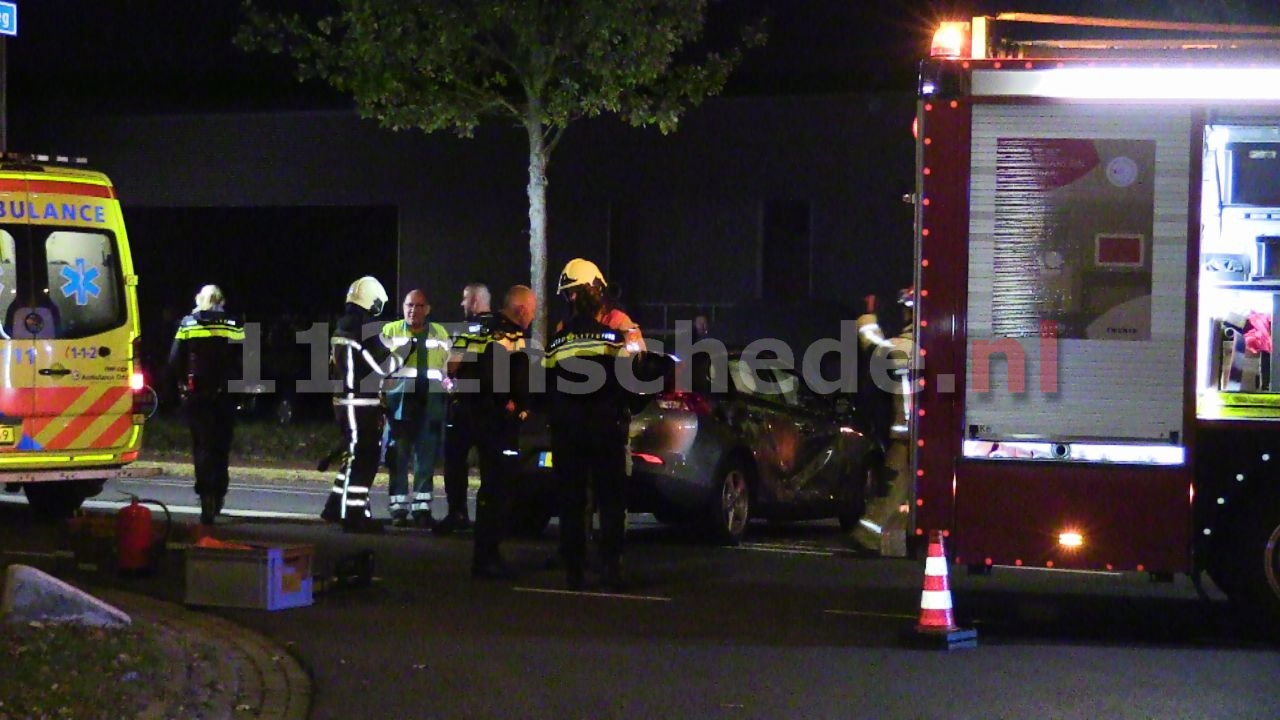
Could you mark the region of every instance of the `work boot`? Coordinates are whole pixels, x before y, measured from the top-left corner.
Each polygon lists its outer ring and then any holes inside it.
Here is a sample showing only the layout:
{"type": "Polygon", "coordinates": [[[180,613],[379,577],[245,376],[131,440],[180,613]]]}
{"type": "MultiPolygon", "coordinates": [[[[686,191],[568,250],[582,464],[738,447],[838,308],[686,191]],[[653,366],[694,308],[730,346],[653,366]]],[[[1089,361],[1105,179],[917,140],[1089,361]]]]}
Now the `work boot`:
{"type": "Polygon", "coordinates": [[[392,516],[391,526],[395,528],[405,528],[410,527],[411,523],[409,516],[403,513],[397,513],[392,516]]]}
{"type": "Polygon", "coordinates": [[[330,492],[320,516],[323,521],[329,523],[335,523],[341,520],[341,512],[339,496],[330,492]]]}
{"type": "Polygon", "coordinates": [[[459,513],[451,512],[434,525],[434,533],[441,535],[448,535],[459,532],[464,532],[471,529],[471,522],[465,513],[459,513]]]}
{"type": "Polygon", "coordinates": [[[384,531],[382,523],[374,518],[365,516],[348,517],[342,521],[342,528],[344,533],[367,534],[378,534],[384,531]]]}
{"type": "Polygon", "coordinates": [[[420,512],[412,514],[412,522],[415,527],[426,530],[431,530],[436,526],[436,522],[430,512],[420,512]]]}
{"type": "Polygon", "coordinates": [[[852,555],[866,558],[877,557],[881,555],[880,548],[881,536],[859,523],[848,535],[849,541],[848,545],[852,555]]]}
{"type": "Polygon", "coordinates": [[[201,506],[200,523],[207,526],[215,524],[215,519],[219,510],[219,502],[217,497],[212,494],[200,494],[201,506]]]}

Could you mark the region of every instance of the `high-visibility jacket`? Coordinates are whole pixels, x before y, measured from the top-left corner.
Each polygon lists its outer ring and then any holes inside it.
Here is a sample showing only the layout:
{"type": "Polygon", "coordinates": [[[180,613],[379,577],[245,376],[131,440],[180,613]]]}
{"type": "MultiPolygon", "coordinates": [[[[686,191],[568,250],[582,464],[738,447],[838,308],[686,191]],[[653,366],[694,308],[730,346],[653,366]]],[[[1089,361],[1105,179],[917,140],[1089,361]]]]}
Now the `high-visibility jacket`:
{"type": "Polygon", "coordinates": [[[381,336],[393,339],[412,340],[411,349],[405,358],[403,367],[393,373],[391,377],[414,382],[404,382],[400,388],[404,391],[412,391],[416,388],[427,390],[427,383],[440,383],[444,382],[452,343],[446,329],[440,324],[428,321],[421,330],[415,332],[404,319],[388,323],[381,328],[381,336]]]}
{"type": "Polygon", "coordinates": [[[604,311],[599,318],[599,322],[607,327],[622,332],[627,350],[633,354],[643,352],[647,349],[639,325],[632,320],[624,311],[615,308],[604,311]]]}
{"type": "Polygon", "coordinates": [[[625,437],[633,396],[622,384],[616,371],[619,359],[634,357],[628,347],[624,331],[607,327],[594,318],[575,316],[562,324],[547,345],[543,365],[547,372],[548,416],[554,432],[576,431],[589,433],[621,431],[625,437]],[[599,371],[587,364],[600,365],[599,371]]]}
{"type": "Polygon", "coordinates": [[[519,326],[504,314],[499,313],[484,317],[470,324],[454,338],[452,349],[454,363],[455,393],[459,398],[472,398],[490,401],[495,408],[504,408],[517,415],[528,409],[528,355],[520,352],[527,347],[526,329],[519,326]]]}
{"type": "Polygon", "coordinates": [[[223,311],[195,311],[180,321],[169,355],[169,363],[184,395],[198,397],[214,395],[227,392],[230,381],[241,378],[241,350],[232,344],[244,341],[244,328],[242,323],[223,311]]]}

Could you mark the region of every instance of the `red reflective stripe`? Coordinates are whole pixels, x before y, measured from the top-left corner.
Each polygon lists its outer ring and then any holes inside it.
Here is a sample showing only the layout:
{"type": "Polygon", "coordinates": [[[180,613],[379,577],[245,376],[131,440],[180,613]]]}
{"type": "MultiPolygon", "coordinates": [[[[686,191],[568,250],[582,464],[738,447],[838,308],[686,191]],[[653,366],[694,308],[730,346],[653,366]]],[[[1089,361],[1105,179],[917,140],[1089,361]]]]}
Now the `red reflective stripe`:
{"type": "Polygon", "coordinates": [[[69,195],[90,197],[115,198],[114,186],[69,181],[36,180],[0,179],[0,192],[25,192],[69,195]]]}
{"type": "Polygon", "coordinates": [[[65,428],[47,443],[46,447],[53,449],[66,448],[77,440],[91,424],[109,411],[127,392],[127,388],[113,387],[108,389],[82,413],[76,416],[66,424],[65,428]]]}
{"type": "Polygon", "coordinates": [[[133,424],[132,417],[126,414],[121,416],[104,430],[92,443],[92,447],[99,448],[109,448],[121,444],[121,439],[131,428],[133,424]]]}

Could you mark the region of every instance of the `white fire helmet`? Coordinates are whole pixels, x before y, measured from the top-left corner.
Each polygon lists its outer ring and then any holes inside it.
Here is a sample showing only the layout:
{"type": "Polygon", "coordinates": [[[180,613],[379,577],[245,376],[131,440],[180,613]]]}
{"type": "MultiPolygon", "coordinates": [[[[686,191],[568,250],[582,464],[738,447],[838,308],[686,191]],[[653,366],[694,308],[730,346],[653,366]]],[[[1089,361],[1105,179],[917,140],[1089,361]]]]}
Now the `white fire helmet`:
{"type": "Polygon", "coordinates": [[[581,258],[575,258],[566,264],[560,276],[556,293],[583,286],[592,286],[603,289],[607,284],[603,275],[595,263],[581,258]]]}
{"type": "Polygon", "coordinates": [[[365,309],[375,316],[379,315],[388,300],[388,295],[382,284],[375,278],[371,276],[364,276],[353,282],[349,287],[346,297],[346,302],[354,304],[365,309]]]}

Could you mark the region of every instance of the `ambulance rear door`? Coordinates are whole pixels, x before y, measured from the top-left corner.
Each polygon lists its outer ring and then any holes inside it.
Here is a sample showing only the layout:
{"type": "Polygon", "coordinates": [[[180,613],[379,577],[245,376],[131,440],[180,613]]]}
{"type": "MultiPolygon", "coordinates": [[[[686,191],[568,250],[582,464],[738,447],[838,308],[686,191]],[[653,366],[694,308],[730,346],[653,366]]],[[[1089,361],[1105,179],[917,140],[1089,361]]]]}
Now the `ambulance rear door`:
{"type": "Polygon", "coordinates": [[[131,321],[125,287],[127,253],[122,253],[124,241],[119,206],[111,187],[103,182],[74,182],[30,178],[28,187],[26,265],[34,301],[20,304],[21,323],[15,323],[15,337],[23,337],[32,347],[34,403],[20,448],[45,453],[52,460],[71,460],[76,464],[110,462],[132,439],[131,350],[136,329],[131,321]]]}

